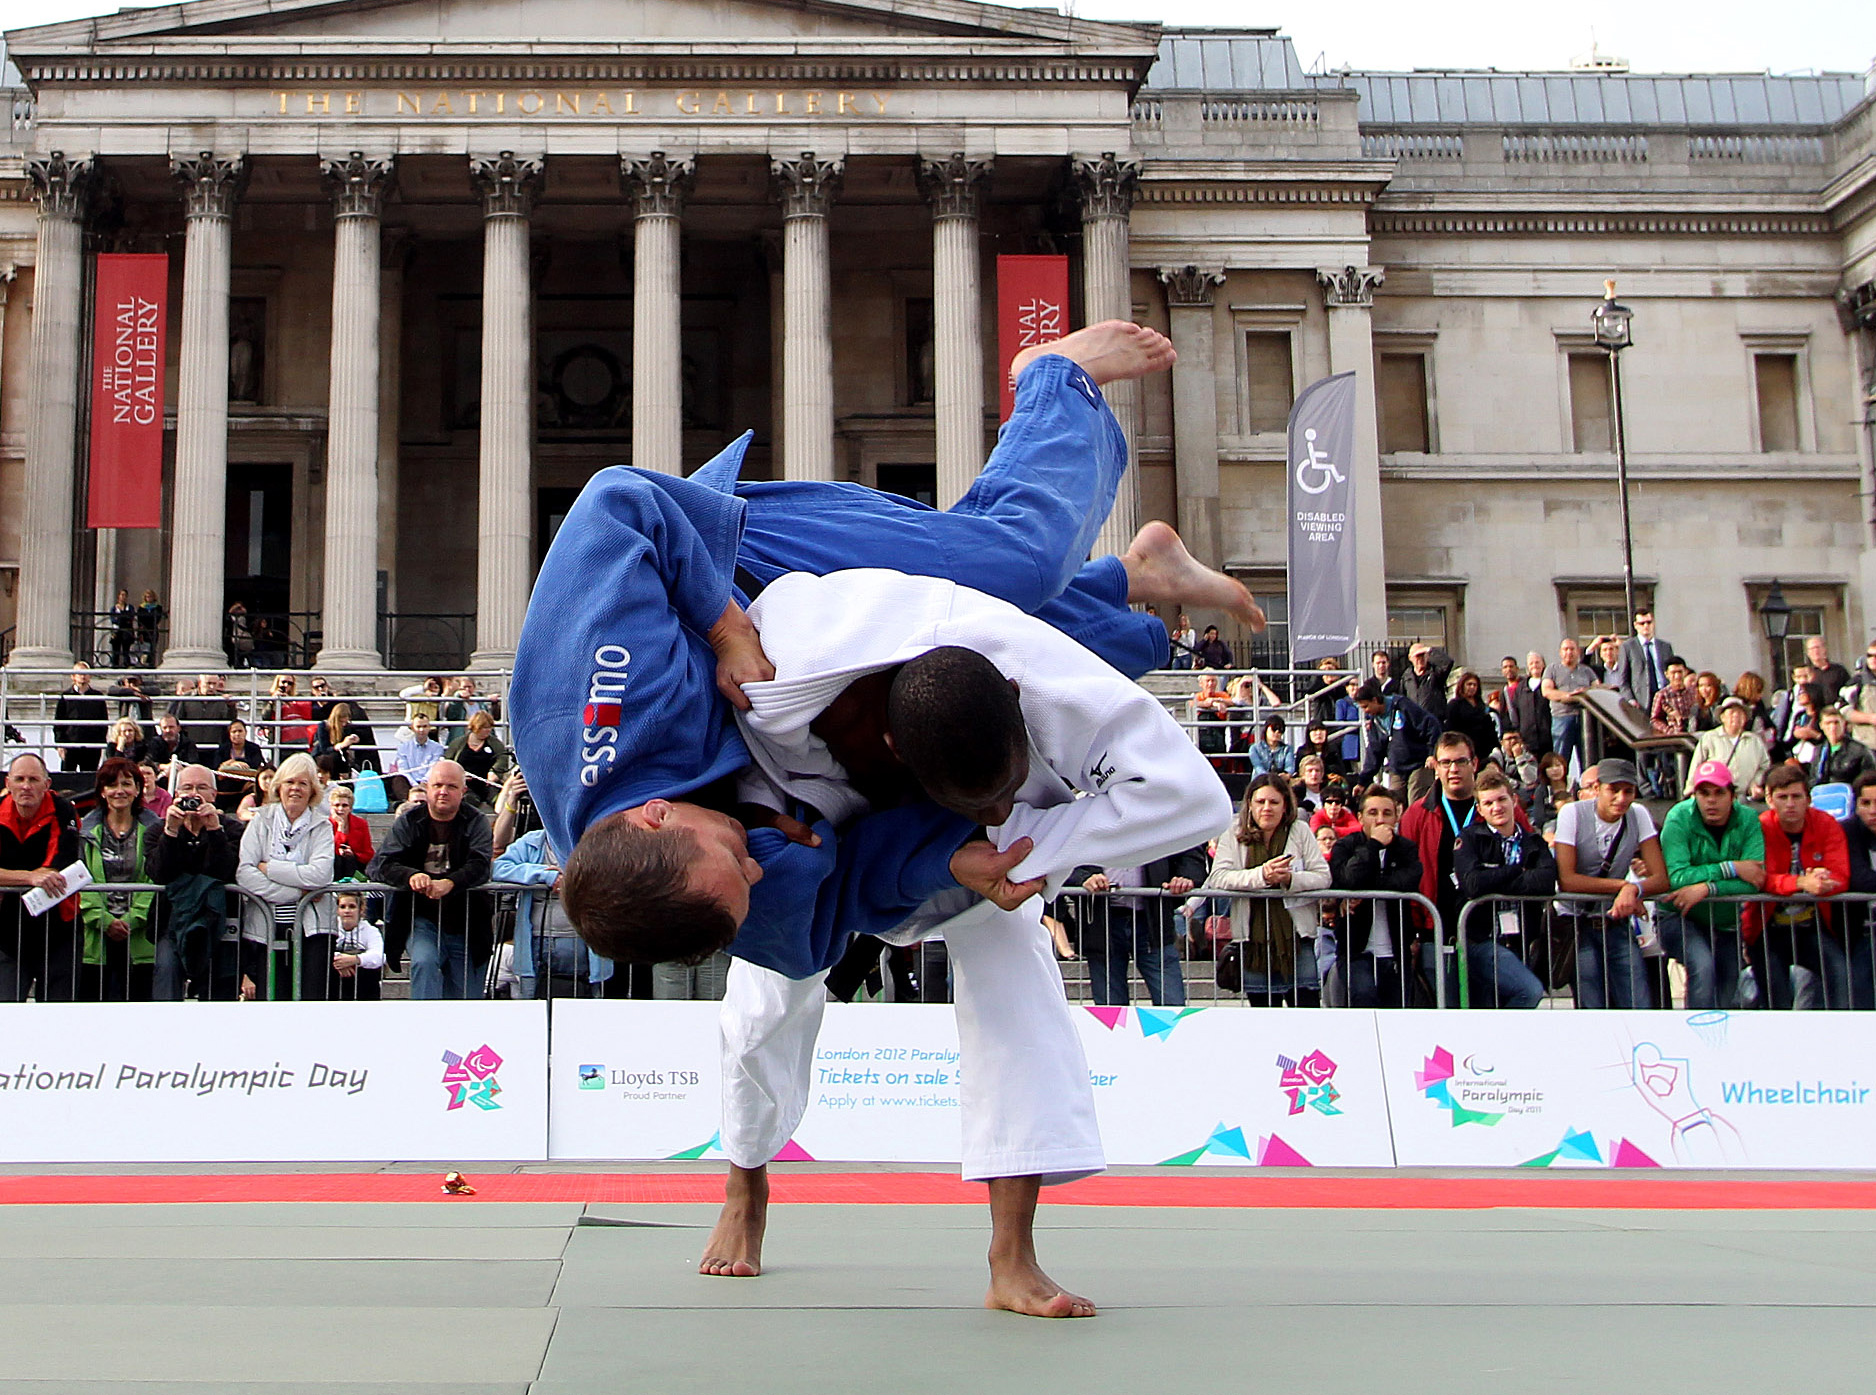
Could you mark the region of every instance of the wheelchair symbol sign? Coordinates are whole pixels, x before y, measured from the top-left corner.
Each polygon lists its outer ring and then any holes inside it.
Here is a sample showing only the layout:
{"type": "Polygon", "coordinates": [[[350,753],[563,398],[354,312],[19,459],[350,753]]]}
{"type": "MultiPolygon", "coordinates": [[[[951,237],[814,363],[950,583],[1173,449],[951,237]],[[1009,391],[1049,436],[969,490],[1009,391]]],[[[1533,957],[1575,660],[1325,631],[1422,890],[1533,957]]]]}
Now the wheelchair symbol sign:
{"type": "Polygon", "coordinates": [[[1327,491],[1332,484],[1346,483],[1346,477],[1338,467],[1315,447],[1317,431],[1312,428],[1304,430],[1305,456],[1296,463],[1295,477],[1298,487],[1308,494],[1317,495],[1327,491]]]}

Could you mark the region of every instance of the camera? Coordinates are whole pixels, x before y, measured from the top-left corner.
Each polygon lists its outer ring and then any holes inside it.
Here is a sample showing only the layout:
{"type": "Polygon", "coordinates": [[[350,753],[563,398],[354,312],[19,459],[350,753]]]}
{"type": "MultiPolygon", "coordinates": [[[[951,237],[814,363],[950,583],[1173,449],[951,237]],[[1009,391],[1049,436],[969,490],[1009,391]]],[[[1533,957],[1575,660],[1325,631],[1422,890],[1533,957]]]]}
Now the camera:
{"type": "Polygon", "coordinates": [[[203,802],[200,796],[192,795],[184,795],[175,800],[175,808],[184,813],[192,813],[199,810],[203,802]]]}

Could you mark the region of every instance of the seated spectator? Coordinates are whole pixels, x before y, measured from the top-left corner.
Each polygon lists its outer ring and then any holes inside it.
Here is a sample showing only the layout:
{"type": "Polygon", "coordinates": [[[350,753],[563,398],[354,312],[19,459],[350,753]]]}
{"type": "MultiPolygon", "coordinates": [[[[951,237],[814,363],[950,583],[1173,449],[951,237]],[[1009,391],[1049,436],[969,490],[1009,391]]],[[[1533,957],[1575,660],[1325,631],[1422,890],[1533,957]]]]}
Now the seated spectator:
{"type": "MultiPolygon", "coordinates": [[[[1505,731],[1500,737],[1499,766],[1512,782],[1521,804],[1530,815],[1532,794],[1544,780],[1540,763],[1529,751],[1520,732],[1513,730],[1505,731]]],[[[1541,827],[1543,821],[1533,819],[1533,826],[1541,827]]]]}
{"type": "Polygon", "coordinates": [[[494,721],[488,712],[479,708],[468,715],[466,732],[447,749],[446,757],[462,766],[468,779],[467,800],[485,815],[491,811],[498,791],[513,765],[512,753],[494,734],[494,721]]]}
{"type": "MultiPolygon", "coordinates": [[[[331,981],[336,919],[330,897],[301,898],[332,886],[334,861],[333,837],[316,768],[309,754],[297,751],[283,763],[242,834],[236,882],[246,895],[241,912],[243,935],[252,941],[258,933],[270,941],[299,939],[299,998],[308,1001],[324,1001],[331,981]]],[[[291,997],[284,984],[276,983],[276,997],[291,997]]]]}
{"type": "Polygon", "coordinates": [[[186,678],[177,683],[177,699],[168,707],[178,718],[191,741],[204,754],[212,753],[228,739],[228,728],[240,715],[234,703],[225,693],[225,678],[219,673],[208,673],[192,684],[186,678]]]}
{"type": "Polygon", "coordinates": [[[1727,695],[1723,684],[1718,675],[1710,671],[1701,671],[1692,681],[1694,697],[1693,709],[1687,720],[1685,731],[1696,735],[1716,728],[1719,724],[1719,707],[1727,695]]]}
{"type": "Polygon", "coordinates": [[[218,749],[215,754],[215,762],[218,767],[234,762],[256,769],[269,763],[268,753],[262,745],[250,738],[246,723],[237,718],[227,723],[218,749]]]}
{"type": "Polygon", "coordinates": [[[1208,673],[1201,675],[1198,690],[1189,701],[1192,718],[1197,724],[1195,736],[1199,750],[1209,756],[1223,756],[1228,750],[1228,733],[1226,725],[1232,703],[1228,696],[1220,687],[1216,675],[1208,673]]]}
{"type": "MultiPolygon", "coordinates": [[[[275,768],[270,765],[263,765],[255,771],[250,787],[237,802],[234,813],[237,821],[244,825],[250,823],[270,797],[277,775],[275,768]]],[[[315,779],[317,779],[317,767],[315,766],[315,779]]]]}
{"type": "Polygon", "coordinates": [[[1764,741],[1748,729],[1749,707],[1739,696],[1728,696],[1719,703],[1719,726],[1700,735],[1691,757],[1686,794],[1691,795],[1694,772],[1709,762],[1717,761],[1727,766],[1732,774],[1734,788],[1755,796],[1772,764],[1764,741]]]}
{"type": "MultiPolygon", "coordinates": [[[[52,897],[63,896],[66,883],[60,871],[78,858],[80,843],[78,821],[71,802],[51,790],[50,775],[43,760],[32,752],[16,754],[7,767],[5,795],[0,795],[0,887],[39,888],[52,897]]],[[[0,895],[0,1003],[73,1001],[78,974],[77,898],[67,899],[35,916],[27,913],[20,895],[0,895]]]]}
{"type": "Polygon", "coordinates": [[[149,881],[165,887],[165,919],[157,938],[155,956],[155,991],[158,1001],[178,1000],[187,992],[194,997],[234,998],[239,977],[262,971],[253,953],[241,963],[242,940],[223,945],[227,908],[224,886],[236,878],[238,859],[236,838],[225,825],[215,802],[216,775],[202,765],[188,765],[177,774],[173,801],[149,859],[149,881]],[[216,978],[225,980],[225,992],[214,992],[216,978]]]}
{"type": "Polygon", "coordinates": [[[266,709],[268,727],[277,748],[284,750],[307,750],[312,744],[319,729],[313,715],[314,704],[310,699],[297,697],[297,681],[290,673],[275,674],[270,691],[271,700],[266,709]]]}
{"type": "Polygon", "coordinates": [[[1402,696],[1385,696],[1379,683],[1371,678],[1358,689],[1354,699],[1366,722],[1366,753],[1358,780],[1366,784],[1384,773],[1404,789],[1413,772],[1425,766],[1441,734],[1440,725],[1432,716],[1402,696]]]}
{"type": "Polygon", "coordinates": [[[1876,751],[1876,641],[1872,641],[1864,658],[1858,663],[1844,692],[1841,704],[1850,725],[1851,735],[1868,748],[1876,751]]]}
{"type": "Polygon", "coordinates": [[[1852,784],[1866,772],[1876,771],[1876,754],[1849,735],[1848,721],[1841,709],[1831,706],[1823,709],[1817,721],[1821,736],[1807,771],[1812,785],[1833,783],[1852,784]]]}
{"type": "MultiPolygon", "coordinates": [[[[421,714],[426,717],[430,728],[434,728],[441,718],[443,687],[442,678],[433,676],[402,689],[399,694],[405,701],[404,728],[410,729],[416,717],[421,714]]],[[[397,738],[400,742],[406,738],[401,731],[397,738]]]]}
{"type": "MultiPolygon", "coordinates": [[[[1850,892],[1866,895],[1876,894],[1876,773],[1866,773],[1853,784],[1854,812],[1841,824],[1846,840],[1850,892]]],[[[1851,986],[1851,1006],[1859,1011],[1876,1008],[1876,947],[1872,934],[1872,922],[1876,920],[1872,902],[1846,902],[1843,908],[1845,917],[1845,953],[1849,962],[1851,986]]]]}
{"type": "Polygon", "coordinates": [[[1735,795],[1731,770],[1720,761],[1708,761],[1694,770],[1692,797],[1671,807],[1663,822],[1660,840],[1672,891],[1668,905],[1657,910],[1657,931],[1666,954],[1682,964],[1687,973],[1686,1010],[1732,1009],[1736,1004],[1741,964],[1740,905],[1708,899],[1714,896],[1750,896],[1764,887],[1766,879],[1764,835],[1757,817],[1735,795]]]}
{"type": "MultiPolygon", "coordinates": [[[[80,1002],[149,1002],[154,996],[156,896],[150,892],[107,892],[86,889],[79,896],[83,933],[83,951],[76,996],[80,1002]]],[[[82,859],[96,884],[150,882],[148,862],[161,823],[143,808],[140,768],[120,756],[108,755],[95,775],[94,790],[99,804],[81,824],[82,859]]]]}
{"type": "Polygon", "coordinates": [[[142,801],[144,810],[159,820],[165,815],[172,800],[170,792],[160,783],[161,778],[157,765],[146,759],[138,768],[142,786],[142,801]]]}
{"type": "MultiPolygon", "coordinates": [[[[1281,701],[1254,673],[1240,676],[1230,684],[1232,702],[1227,714],[1230,730],[1230,750],[1235,754],[1247,756],[1259,740],[1258,712],[1281,705],[1281,701]]],[[[1242,770],[1244,766],[1235,762],[1232,768],[1242,770]]]]}
{"type": "Polygon", "coordinates": [[[1765,701],[1767,687],[1765,679],[1754,671],[1742,671],[1734,686],[1733,695],[1738,696],[1748,704],[1749,712],[1748,728],[1767,742],[1768,747],[1774,738],[1774,725],[1771,713],[1765,701]]]}
{"type": "Polygon", "coordinates": [[[338,700],[331,689],[329,681],[323,675],[315,674],[309,678],[309,695],[312,717],[315,723],[322,724],[328,720],[338,700]]]}
{"type": "Polygon", "coordinates": [[[126,717],[118,719],[111,727],[108,740],[102,752],[102,759],[118,759],[134,764],[140,762],[144,753],[143,733],[137,722],[133,718],[126,717]]]}
{"type": "MultiPolygon", "coordinates": [[[[1508,778],[1500,771],[1488,769],[1475,783],[1476,822],[1468,823],[1458,837],[1453,859],[1459,894],[1467,903],[1488,896],[1547,896],[1557,889],[1557,863],[1543,837],[1521,825],[1522,814],[1508,778]]],[[[1462,928],[1471,1007],[1534,1008],[1543,1000],[1544,986],[1525,965],[1520,953],[1535,937],[1526,932],[1542,922],[1543,908],[1508,903],[1489,903],[1473,911],[1462,928]]],[[[1420,946],[1421,973],[1429,978],[1438,970],[1433,960],[1436,947],[1430,944],[1420,946]]],[[[1460,1001],[1456,970],[1449,969],[1448,1006],[1460,1001]]]]}
{"type": "Polygon", "coordinates": [[[351,730],[351,707],[345,702],[333,702],[325,719],[315,730],[312,751],[316,762],[330,756],[333,778],[342,778],[355,773],[358,768],[354,758],[361,739],[358,733],[351,730]]]}
{"type": "Polygon", "coordinates": [[[409,942],[411,995],[414,999],[481,998],[492,945],[492,922],[487,898],[471,892],[490,879],[493,839],[487,818],[472,807],[464,807],[465,783],[460,766],[440,758],[430,769],[420,800],[398,813],[369,869],[369,879],[405,889],[391,920],[387,946],[388,962],[395,964],[401,956],[400,938],[409,942]]]}
{"type": "Polygon", "coordinates": [[[1447,694],[1447,680],[1453,669],[1453,660],[1442,650],[1436,654],[1431,645],[1418,641],[1410,647],[1408,654],[1408,670],[1400,679],[1400,694],[1422,708],[1442,724],[1446,724],[1447,694]]]}
{"type": "Polygon", "coordinates": [[[341,890],[333,898],[336,923],[331,961],[332,978],[325,999],[333,1001],[378,1001],[381,997],[381,975],[386,959],[381,929],[365,918],[365,896],[363,892],[341,890]]]}
{"type": "Polygon", "coordinates": [[[1482,682],[1478,674],[1464,668],[1453,669],[1453,696],[1446,706],[1444,717],[1445,730],[1461,732],[1468,737],[1481,762],[1488,760],[1499,747],[1500,739],[1498,726],[1482,695],[1482,682]]]}
{"type": "Polygon", "coordinates": [[[1306,735],[1306,739],[1297,749],[1299,771],[1303,761],[1313,754],[1323,760],[1326,775],[1330,777],[1347,777],[1349,766],[1343,755],[1343,741],[1329,737],[1329,724],[1312,717],[1306,735]]]}
{"type": "MultiPolygon", "coordinates": [[[[611,970],[611,961],[592,954],[580,938],[558,894],[562,865],[541,828],[517,837],[494,861],[493,880],[528,887],[518,895],[515,909],[513,965],[523,999],[544,999],[556,996],[587,996],[601,980],[593,975],[596,964],[611,970]],[[568,984],[570,992],[555,994],[555,984],[568,984]]],[[[660,994],[658,973],[665,965],[654,966],[653,997],[665,1000],[721,1000],[730,957],[720,951],[698,966],[671,965],[660,994]]]]}
{"type": "Polygon", "coordinates": [[[466,732],[468,720],[477,712],[486,713],[493,720],[499,716],[499,700],[479,696],[474,678],[469,675],[461,675],[450,685],[447,700],[442,704],[438,740],[448,746],[462,739],[466,732]]]}
{"type": "Polygon", "coordinates": [[[1678,735],[1693,732],[1698,699],[1695,689],[1691,685],[1688,664],[1677,655],[1668,660],[1666,672],[1667,686],[1656,693],[1649,713],[1651,728],[1657,735],[1678,735]]]}
{"type": "Polygon", "coordinates": [[[1664,895],[1670,890],[1666,867],[1654,822],[1645,805],[1639,803],[1639,774],[1630,762],[1607,758],[1596,766],[1596,797],[1567,804],[1559,809],[1554,843],[1559,885],[1564,893],[1614,898],[1607,908],[1574,901],[1559,901],[1556,908],[1561,928],[1573,936],[1577,956],[1576,1005],[1582,1008],[1646,1008],[1654,1006],[1645,965],[1637,941],[1644,899],[1664,895]],[[1648,870],[1639,884],[1631,875],[1631,866],[1638,857],[1648,870]]]}
{"type": "Polygon", "coordinates": [[[370,830],[364,817],[355,813],[355,794],[351,784],[338,783],[328,786],[327,803],[334,841],[334,880],[360,879],[375,856],[370,830]]]}
{"type": "MultiPolygon", "coordinates": [[[[1345,918],[1341,952],[1350,1007],[1401,1007],[1413,1004],[1417,940],[1423,935],[1422,918],[1404,901],[1355,899],[1345,918]]],[[[1423,872],[1415,844],[1397,833],[1400,803],[1391,791],[1379,785],[1363,793],[1357,829],[1339,839],[1330,858],[1333,886],[1354,893],[1380,891],[1407,893],[1419,891],[1423,872]]]]}
{"type": "Polygon", "coordinates": [[[1138,867],[1078,868],[1068,879],[1095,895],[1083,899],[1082,953],[1088,964],[1093,1000],[1100,1005],[1122,1005],[1130,1001],[1129,960],[1135,961],[1154,1006],[1184,1006],[1187,996],[1180,960],[1179,901],[1165,897],[1129,896],[1124,889],[1154,887],[1182,896],[1205,880],[1207,870],[1205,848],[1197,847],[1138,867]]]}
{"type": "Polygon", "coordinates": [[[1322,806],[1310,816],[1310,825],[1313,832],[1328,828],[1338,840],[1357,831],[1361,828],[1359,816],[1348,807],[1348,790],[1346,784],[1338,778],[1332,778],[1326,782],[1322,794],[1322,806]]]}
{"type": "Polygon", "coordinates": [[[1221,639],[1217,625],[1208,625],[1204,630],[1200,641],[1195,650],[1196,667],[1224,670],[1232,668],[1234,661],[1232,651],[1221,639]]]}
{"type": "Polygon", "coordinates": [[[1771,720],[1771,732],[1768,743],[1776,760],[1791,759],[1793,743],[1801,737],[1795,728],[1802,724],[1807,707],[1813,715],[1824,706],[1821,688],[1808,695],[1806,689],[1810,688],[1812,671],[1807,664],[1796,664],[1791,671],[1791,687],[1780,692],[1774,705],[1771,720]]]}
{"type": "Polygon", "coordinates": [[[118,717],[133,717],[142,729],[152,725],[154,718],[154,701],[143,688],[144,680],[140,674],[131,673],[123,676],[120,681],[112,684],[106,689],[107,696],[118,699],[118,717]]]}
{"type": "Polygon", "coordinates": [[[173,762],[184,764],[199,764],[202,758],[196,745],[183,729],[179,720],[173,711],[166,711],[156,719],[157,735],[146,742],[144,756],[158,765],[160,773],[167,777],[167,767],[173,762]]]}
{"type": "Polygon", "coordinates": [[[1249,763],[1252,774],[1272,774],[1295,775],[1297,770],[1295,753],[1285,741],[1286,727],[1281,717],[1271,717],[1264,723],[1260,740],[1249,751],[1249,763]]]}
{"type": "MultiPolygon", "coordinates": [[[[1288,779],[1278,774],[1260,774],[1252,779],[1232,827],[1218,838],[1215,858],[1205,886],[1237,890],[1280,889],[1293,892],[1322,890],[1330,884],[1330,870],[1306,821],[1298,818],[1288,779]]],[[[1300,1006],[1320,1005],[1321,971],[1317,956],[1317,922],[1315,901],[1307,897],[1231,898],[1232,934],[1240,968],[1238,988],[1254,1006],[1288,1001],[1300,1006]]],[[[1220,964],[1220,987],[1231,988],[1226,968],[1220,964]]]]}
{"type": "Polygon", "coordinates": [[[1573,801],[1576,795],[1569,782],[1567,762],[1559,753],[1547,752],[1539,760],[1541,782],[1533,792],[1530,817],[1534,827],[1545,828],[1554,823],[1561,808],[1573,801]]]}
{"type": "Polygon", "coordinates": [[[410,721],[410,739],[400,742],[386,772],[389,796],[394,804],[402,804],[410,798],[414,787],[424,783],[435,763],[448,758],[445,748],[430,737],[430,718],[419,710],[410,721]]]}
{"type": "Polygon", "coordinates": [[[1328,779],[1325,763],[1319,754],[1311,753],[1297,757],[1297,777],[1293,790],[1300,813],[1311,816],[1321,808],[1323,795],[1327,787],[1328,779]]]}
{"type": "MultiPolygon", "coordinates": [[[[1747,907],[1743,922],[1747,959],[1769,1007],[1786,1011],[1794,1006],[1792,966],[1802,966],[1821,982],[1823,1007],[1846,1010],[1850,1004],[1849,964],[1843,946],[1841,925],[1832,926],[1832,908],[1814,901],[1785,901],[1772,904],[1755,903],[1747,907]]],[[[1838,821],[1811,807],[1808,784],[1801,768],[1783,764],[1766,777],[1767,809],[1758,816],[1764,842],[1765,892],[1773,896],[1829,897],[1849,888],[1848,842],[1838,821]]]]}
{"type": "Polygon", "coordinates": [[[1341,671],[1342,661],[1331,656],[1316,661],[1319,674],[1317,685],[1308,693],[1308,722],[1311,727],[1321,726],[1325,731],[1335,724],[1337,703],[1345,696],[1348,679],[1341,671]]]}

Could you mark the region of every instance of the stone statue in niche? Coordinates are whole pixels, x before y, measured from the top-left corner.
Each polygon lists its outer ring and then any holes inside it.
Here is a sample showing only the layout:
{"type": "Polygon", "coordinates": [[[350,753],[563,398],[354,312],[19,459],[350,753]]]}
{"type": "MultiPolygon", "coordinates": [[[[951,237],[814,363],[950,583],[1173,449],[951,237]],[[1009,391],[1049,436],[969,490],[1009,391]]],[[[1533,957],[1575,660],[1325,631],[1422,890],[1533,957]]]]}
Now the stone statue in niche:
{"type": "Polygon", "coordinates": [[[236,298],[229,302],[229,376],[228,391],[230,402],[259,403],[264,378],[265,300],[260,298],[236,298]]]}

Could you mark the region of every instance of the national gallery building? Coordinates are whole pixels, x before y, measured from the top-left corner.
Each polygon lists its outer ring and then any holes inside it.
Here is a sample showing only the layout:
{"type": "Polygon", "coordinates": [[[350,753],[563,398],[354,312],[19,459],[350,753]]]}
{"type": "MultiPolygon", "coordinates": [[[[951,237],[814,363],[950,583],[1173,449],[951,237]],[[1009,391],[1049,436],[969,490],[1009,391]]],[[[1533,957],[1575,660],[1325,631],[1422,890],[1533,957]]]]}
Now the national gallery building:
{"type": "Polygon", "coordinates": [[[1174,521],[1196,553],[1246,579],[1276,620],[1260,659],[1283,659],[1286,417],[1298,392],[1330,372],[1357,373],[1356,494],[1362,639],[1429,640],[1489,671],[1500,655],[1625,626],[1618,445],[1627,449],[1636,590],[1701,668],[1773,671],[1812,633],[1852,663],[1876,618],[1871,449],[1876,381],[1876,97],[1862,72],[1808,76],[1459,72],[1309,74],[1275,31],[1179,31],[947,0],[194,0],[7,34],[0,150],[0,614],[14,671],[59,667],[96,646],[96,612],[152,589],[168,614],[156,659],[179,669],[225,663],[228,607],[239,601],[284,661],[338,668],[504,666],[512,657],[535,569],[585,479],[615,462],[683,473],[753,429],[747,477],[849,480],[946,506],[980,469],[998,423],[998,257],[1066,256],[1073,323],[1130,316],[1173,337],[1177,370],[1110,395],[1137,462],[1102,539],[1115,548],[1146,518],[1174,521]],[[159,527],[88,529],[96,253],[167,253],[159,527]],[[1610,276],[1634,317],[1617,393],[1590,319],[1610,276]],[[1774,653],[1760,611],[1775,584],[1789,606],[1789,635],[1774,653]]]}

